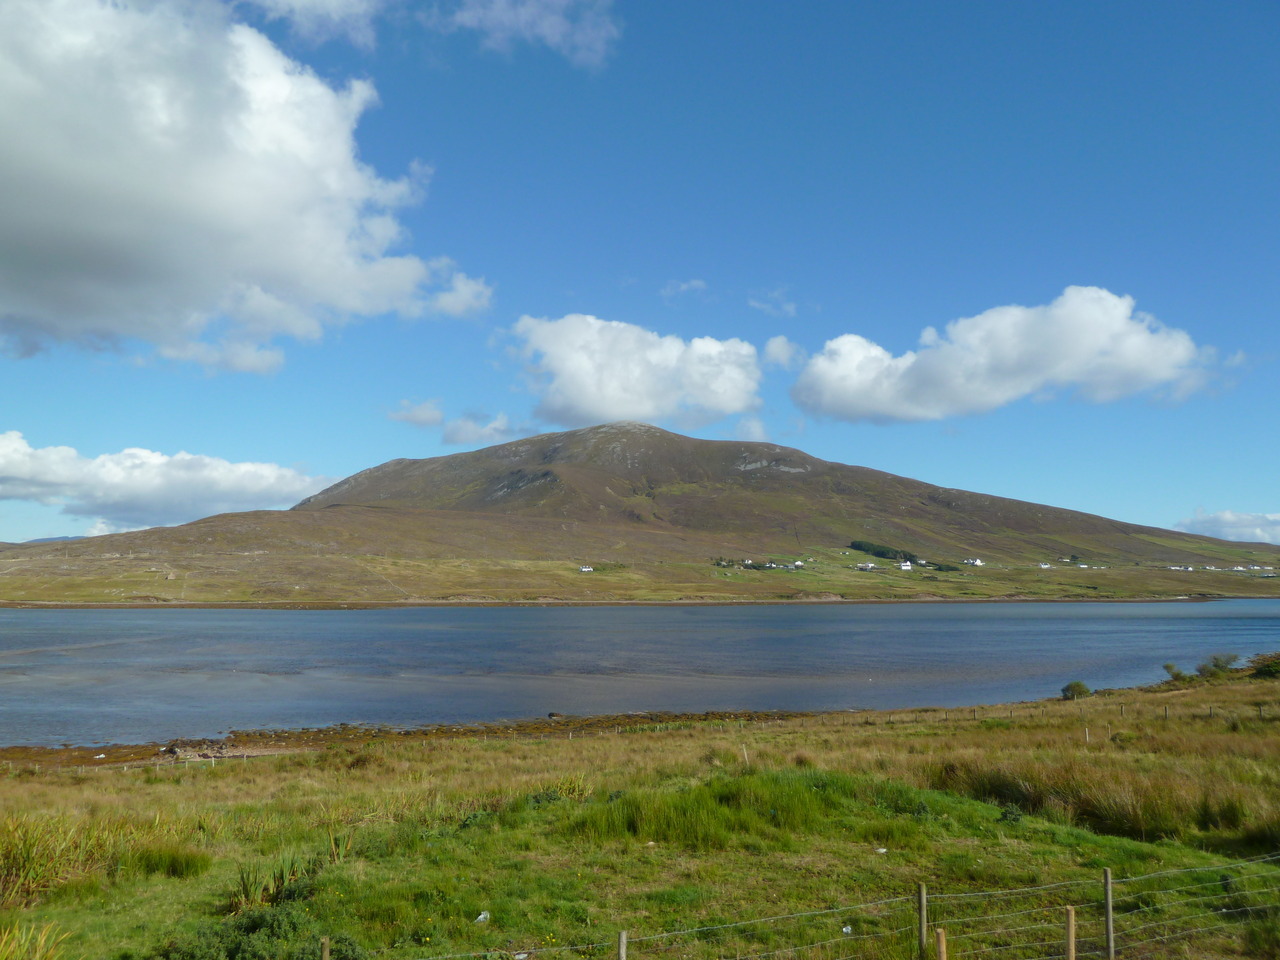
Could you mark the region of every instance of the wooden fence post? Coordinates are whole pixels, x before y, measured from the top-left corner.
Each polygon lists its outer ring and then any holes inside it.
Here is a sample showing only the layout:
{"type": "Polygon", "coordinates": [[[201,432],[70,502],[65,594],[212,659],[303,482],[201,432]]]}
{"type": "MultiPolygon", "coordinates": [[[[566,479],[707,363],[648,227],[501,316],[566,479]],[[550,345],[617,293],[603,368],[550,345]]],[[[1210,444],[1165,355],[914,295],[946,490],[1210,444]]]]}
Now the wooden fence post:
{"type": "Polygon", "coordinates": [[[617,948],[617,960],[627,960],[627,930],[621,930],[618,935],[617,948]]]}
{"type": "Polygon", "coordinates": [[[1107,960],[1115,960],[1114,907],[1112,873],[1110,868],[1104,868],[1104,897],[1105,919],[1106,953],[1107,960]]]}
{"type": "Polygon", "coordinates": [[[1065,960],[1076,960],[1076,924],[1075,911],[1073,906],[1066,906],[1066,945],[1065,960]]]}
{"type": "Polygon", "coordinates": [[[935,929],[936,951],[937,960],[947,960],[947,952],[945,928],[939,927],[935,929]]]}
{"type": "Polygon", "coordinates": [[[928,905],[926,884],[921,881],[918,885],[917,907],[918,911],[918,940],[920,960],[927,960],[928,954],[928,905]]]}
{"type": "Polygon", "coordinates": [[[320,942],[321,952],[321,960],[330,960],[330,941],[327,936],[321,938],[320,942]]]}

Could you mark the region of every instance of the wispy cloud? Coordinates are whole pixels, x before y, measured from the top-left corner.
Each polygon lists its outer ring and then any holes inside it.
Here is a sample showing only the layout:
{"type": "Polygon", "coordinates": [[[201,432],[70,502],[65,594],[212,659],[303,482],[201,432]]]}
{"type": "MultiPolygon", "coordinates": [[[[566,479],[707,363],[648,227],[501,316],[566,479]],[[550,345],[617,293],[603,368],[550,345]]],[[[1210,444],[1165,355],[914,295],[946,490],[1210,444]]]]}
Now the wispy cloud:
{"type": "Polygon", "coordinates": [[[271,18],[287,20],[299,34],[314,40],[324,40],[344,35],[360,47],[369,48],[373,47],[375,35],[374,20],[386,5],[385,0],[248,0],[254,5],[260,8],[271,18]]]}
{"type": "Polygon", "coordinates": [[[664,285],[660,292],[662,297],[668,300],[673,299],[685,294],[694,293],[701,294],[707,292],[708,286],[705,281],[696,278],[685,281],[671,281],[664,285]]]}
{"type": "Polygon", "coordinates": [[[1275,544],[1280,544],[1280,513],[1263,514],[1255,513],[1240,513],[1227,510],[1211,513],[1197,511],[1194,517],[1180,521],[1174,525],[1174,529],[1185,532],[1229,540],[1275,544]]]}
{"type": "Polygon", "coordinates": [[[854,333],[829,340],[808,362],[793,389],[794,400],[808,412],[844,420],[882,422],[934,420],[987,411],[1025,397],[1065,388],[1092,402],[1107,402],[1143,392],[1157,391],[1177,399],[1203,386],[1216,352],[1196,345],[1186,332],[1165,326],[1151,316],[1135,311],[1133,299],[1100,288],[1072,286],[1050,304],[1036,307],[1004,306],[949,323],[941,334],[930,326],[921,333],[919,349],[896,357],[875,343],[854,333]]]}
{"type": "Polygon", "coordinates": [[[443,440],[446,444],[476,446],[498,444],[517,437],[521,432],[511,422],[505,413],[499,413],[491,419],[482,414],[464,416],[446,423],[443,432],[443,440]]]}
{"type": "Polygon", "coordinates": [[[748,306],[772,316],[782,318],[794,318],[798,311],[796,303],[787,297],[787,287],[780,287],[762,293],[752,294],[748,299],[748,306]]]}
{"type": "Polygon", "coordinates": [[[649,421],[670,416],[711,419],[752,410],[758,405],[757,390],[761,377],[755,346],[741,340],[700,337],[688,340],[672,335],[662,335],[635,325],[575,313],[556,320],[522,317],[513,330],[524,342],[524,352],[541,395],[537,415],[549,421],[570,426],[625,419],[649,421]]]}
{"type": "Polygon", "coordinates": [[[60,507],[62,514],[94,519],[100,532],[186,522],[217,513],[289,506],[325,487],[331,480],[306,476],[295,470],[270,463],[238,462],[183,452],[169,455],[135,447],[95,457],[84,457],[73,448],[62,446],[33,448],[19,431],[0,432],[0,499],[27,501],[60,507]]]}
{"type": "Polygon", "coordinates": [[[444,415],[437,405],[435,401],[426,401],[415,404],[405,399],[401,404],[399,409],[388,414],[389,419],[421,427],[438,426],[444,422],[444,415]]]}
{"type": "Polygon", "coordinates": [[[482,34],[484,46],[506,52],[518,42],[544,45],[580,67],[598,68],[604,63],[622,32],[612,10],[612,0],[459,0],[437,9],[427,20],[430,25],[443,30],[465,29],[474,30],[482,34]]]}

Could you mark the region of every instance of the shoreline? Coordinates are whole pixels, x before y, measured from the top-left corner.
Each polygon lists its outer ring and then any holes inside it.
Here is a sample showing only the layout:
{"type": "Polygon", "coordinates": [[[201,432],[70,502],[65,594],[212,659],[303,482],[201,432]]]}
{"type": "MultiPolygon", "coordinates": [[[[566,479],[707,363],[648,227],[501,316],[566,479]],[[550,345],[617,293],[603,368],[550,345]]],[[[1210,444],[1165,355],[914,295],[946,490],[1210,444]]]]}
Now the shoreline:
{"type": "Polygon", "coordinates": [[[666,600],[593,600],[547,599],[517,600],[478,599],[404,601],[243,601],[209,602],[166,601],[152,602],[130,601],[117,602],[11,601],[0,600],[0,609],[97,610],[128,609],[158,610],[162,609],[189,610],[238,609],[251,610],[354,610],[474,607],[640,607],[834,605],[906,604],[912,603],[933,604],[1075,603],[1088,604],[1163,603],[1195,603],[1237,600],[1271,600],[1277,597],[1266,595],[1183,594],[1170,596],[1156,595],[1140,597],[1047,597],[1016,596],[996,597],[943,597],[931,595],[909,598],[868,598],[814,597],[763,599],[744,598],[734,599],[697,598],[666,600]]]}
{"type": "Polygon", "coordinates": [[[46,746],[26,745],[0,745],[0,765],[36,764],[64,769],[79,767],[118,767],[124,765],[174,765],[193,761],[242,760],[251,757],[296,753],[378,741],[482,739],[548,739],[626,731],[658,726],[718,722],[758,723],[835,714],[885,712],[866,708],[850,708],[843,710],[807,711],[781,710],[728,710],[697,712],[648,711],[623,714],[564,715],[553,712],[547,716],[475,723],[433,724],[404,728],[371,724],[341,723],[326,727],[232,731],[221,737],[179,738],[132,744],[46,746]]]}

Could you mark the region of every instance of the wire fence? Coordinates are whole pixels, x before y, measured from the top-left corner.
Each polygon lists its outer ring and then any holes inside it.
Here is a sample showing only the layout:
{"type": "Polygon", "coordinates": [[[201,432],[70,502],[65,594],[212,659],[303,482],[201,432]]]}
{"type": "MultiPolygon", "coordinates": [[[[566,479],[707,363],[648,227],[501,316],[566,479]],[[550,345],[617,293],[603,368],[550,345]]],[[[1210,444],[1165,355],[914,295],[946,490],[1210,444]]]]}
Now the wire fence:
{"type": "MultiPolygon", "coordinates": [[[[1251,924],[1265,924],[1280,943],[1280,856],[1280,852],[1247,860],[1115,879],[1104,869],[1099,877],[1010,890],[951,893],[931,892],[921,883],[913,895],[807,911],[634,936],[622,931],[616,940],[538,948],[509,954],[516,960],[551,960],[564,954],[625,960],[937,960],[988,958],[992,960],[1071,960],[1088,957],[1154,957],[1167,954],[1166,944],[1216,936],[1241,937],[1251,924]]],[[[430,960],[494,960],[494,951],[434,957],[430,960]]]]}

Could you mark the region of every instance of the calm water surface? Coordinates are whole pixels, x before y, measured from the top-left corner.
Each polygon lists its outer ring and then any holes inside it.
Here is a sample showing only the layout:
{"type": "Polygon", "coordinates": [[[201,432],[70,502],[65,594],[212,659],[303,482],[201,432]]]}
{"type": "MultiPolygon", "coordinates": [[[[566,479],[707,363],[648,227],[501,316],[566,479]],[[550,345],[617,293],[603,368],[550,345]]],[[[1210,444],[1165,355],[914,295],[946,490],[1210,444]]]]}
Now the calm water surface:
{"type": "Polygon", "coordinates": [[[653,710],[894,708],[975,704],[1047,697],[1075,678],[1095,687],[1136,685],[1160,680],[1168,660],[1188,671],[1212,653],[1251,654],[1280,649],[1280,600],[1240,600],[1209,603],[1059,604],[925,604],[705,607],[426,608],[350,611],[157,610],[0,610],[0,743],[53,745],[151,741],[214,735],[234,729],[313,727],[345,722],[399,725],[486,721],[559,713],[584,714],[653,710]]]}

